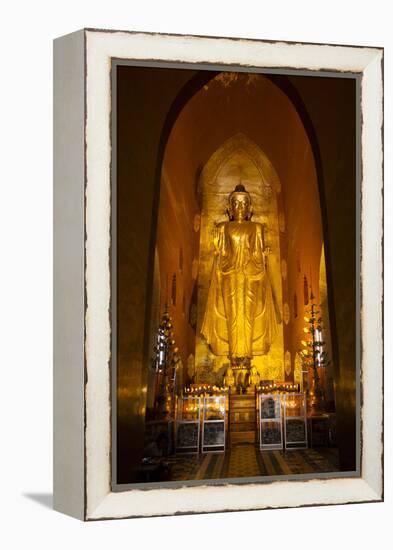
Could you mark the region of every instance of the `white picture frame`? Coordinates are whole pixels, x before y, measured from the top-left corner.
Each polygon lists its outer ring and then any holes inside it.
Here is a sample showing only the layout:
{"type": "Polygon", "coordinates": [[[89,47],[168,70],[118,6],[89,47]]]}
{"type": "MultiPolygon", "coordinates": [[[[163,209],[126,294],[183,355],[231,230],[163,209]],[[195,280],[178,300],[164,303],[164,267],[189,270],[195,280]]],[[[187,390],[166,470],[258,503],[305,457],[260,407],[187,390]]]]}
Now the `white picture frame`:
{"type": "Polygon", "coordinates": [[[383,336],[382,315],[383,291],[383,48],[293,43],[84,29],[54,41],[54,153],[55,223],[54,246],[55,299],[54,328],[54,508],[82,520],[88,520],[287,507],[381,501],[383,497],[383,336]],[[249,67],[287,71],[330,71],[358,73],[361,81],[360,109],[362,118],[361,135],[361,328],[361,452],[360,475],[355,477],[344,475],[304,482],[291,480],[217,485],[200,484],[178,488],[131,489],[113,492],[111,481],[111,325],[109,316],[111,292],[110,280],[111,152],[111,64],[113,59],[157,62],[249,67]]]}

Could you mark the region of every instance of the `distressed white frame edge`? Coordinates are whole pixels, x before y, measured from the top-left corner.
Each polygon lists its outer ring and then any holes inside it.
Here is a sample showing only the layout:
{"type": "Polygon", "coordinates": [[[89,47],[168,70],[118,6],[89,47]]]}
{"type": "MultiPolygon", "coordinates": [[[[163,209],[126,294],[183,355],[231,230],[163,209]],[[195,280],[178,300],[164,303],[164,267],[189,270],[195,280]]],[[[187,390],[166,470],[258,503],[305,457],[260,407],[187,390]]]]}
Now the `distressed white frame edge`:
{"type": "Polygon", "coordinates": [[[113,518],[254,509],[382,500],[383,496],[382,439],[383,411],[382,379],[383,375],[382,306],[383,293],[382,272],[382,192],[383,188],[382,157],[383,99],[382,68],[383,50],[378,48],[261,42],[257,41],[86,30],[87,93],[86,150],[86,292],[87,297],[85,353],[87,380],[85,389],[86,431],[86,502],[85,519],[113,518]],[[184,62],[258,66],[358,72],[362,74],[361,106],[363,119],[361,136],[362,150],[362,264],[362,318],[368,321],[362,325],[362,379],[364,391],[362,409],[362,478],[341,478],[304,481],[280,481],[264,484],[186,487],[175,489],[130,490],[111,493],[110,436],[110,292],[109,256],[110,234],[110,135],[111,85],[110,80],[111,58],[178,61],[184,62]]]}
{"type": "Polygon", "coordinates": [[[81,519],[85,518],[85,478],[84,389],[84,311],[85,273],[84,256],[85,252],[84,231],[85,112],[84,30],[54,40],[53,107],[54,159],[53,174],[54,178],[53,205],[54,229],[53,233],[54,275],[53,297],[54,301],[53,318],[53,505],[56,510],[81,519]]]}

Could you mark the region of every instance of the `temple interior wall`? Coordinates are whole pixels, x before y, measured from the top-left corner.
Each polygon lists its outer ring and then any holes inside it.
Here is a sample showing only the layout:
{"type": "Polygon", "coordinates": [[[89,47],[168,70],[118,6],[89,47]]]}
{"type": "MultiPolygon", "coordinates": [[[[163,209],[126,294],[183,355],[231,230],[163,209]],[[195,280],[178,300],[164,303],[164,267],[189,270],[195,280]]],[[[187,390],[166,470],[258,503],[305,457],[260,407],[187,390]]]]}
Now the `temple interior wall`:
{"type": "MultiPolygon", "coordinates": [[[[195,303],[198,289],[193,282],[198,268],[198,212],[201,208],[198,183],[209,158],[231,137],[241,131],[264,152],[274,168],[281,183],[281,191],[277,196],[280,235],[280,254],[281,262],[283,306],[288,303],[290,321],[283,326],[284,352],[290,352],[289,366],[285,375],[289,381],[293,377],[296,354],[303,327],[302,314],[305,275],[315,296],[319,301],[319,265],[322,240],[325,246],[330,326],[336,337],[332,342],[340,458],[344,467],[354,465],[355,379],[355,217],[354,200],[355,178],[355,87],[353,81],[345,78],[273,77],[252,76],[245,81],[222,74],[217,81],[208,80],[217,73],[131,67],[120,67],[118,80],[117,181],[117,216],[118,404],[118,468],[119,482],[142,452],[148,369],[151,359],[148,335],[155,323],[152,303],[153,272],[155,249],[174,248],[167,260],[159,256],[159,301],[161,309],[170,291],[172,277],[179,265],[179,244],[183,243],[183,275],[176,280],[180,297],[185,294],[186,312],[183,317],[183,297],[171,311],[176,325],[176,340],[186,352],[181,351],[183,366],[187,365],[194,338],[190,319],[195,320],[195,303]],[[161,183],[161,199],[172,208],[174,199],[182,194],[181,188],[186,187],[182,216],[167,212],[168,219],[179,218],[175,231],[159,232],[160,223],[156,198],[161,183]],[[318,180],[311,147],[299,116],[289,98],[272,83],[273,79],[291,95],[304,101],[309,122],[314,130],[320,154],[318,160],[318,180]],[[322,216],[315,206],[322,196],[322,216]],[[295,293],[297,297],[297,318],[294,305],[295,293]],[[160,234],[166,245],[156,239],[160,234]]],[[[189,380],[189,372],[185,372],[185,381],[189,380]]]]}

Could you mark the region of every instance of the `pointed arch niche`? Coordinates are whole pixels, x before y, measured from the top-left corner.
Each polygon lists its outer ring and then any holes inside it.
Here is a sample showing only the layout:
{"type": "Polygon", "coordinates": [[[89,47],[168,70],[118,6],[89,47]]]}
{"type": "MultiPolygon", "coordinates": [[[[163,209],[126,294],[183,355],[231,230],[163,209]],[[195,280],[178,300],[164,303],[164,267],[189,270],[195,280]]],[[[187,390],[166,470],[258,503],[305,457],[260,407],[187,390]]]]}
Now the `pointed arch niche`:
{"type": "MultiPolygon", "coordinates": [[[[274,81],[274,77],[255,74],[222,72],[212,74],[183,105],[174,121],[164,146],[160,176],[160,198],[158,207],[156,240],[161,286],[160,293],[162,306],[167,292],[164,282],[176,273],[179,296],[184,296],[185,313],[180,300],[170,307],[180,354],[185,365],[190,354],[195,355],[195,377],[199,383],[199,372],[207,382],[220,384],[226,367],[224,358],[214,356],[203,341],[200,332],[211,272],[211,230],[214,222],[224,221],[228,194],[241,181],[251,193],[255,220],[267,224],[267,241],[272,251],[269,264],[279,309],[282,314],[285,303],[287,309],[294,295],[303,296],[303,279],[298,267],[299,261],[313,289],[317,289],[322,241],[321,209],[313,149],[302,121],[293,103],[274,81]],[[179,271],[179,250],[182,250],[184,269],[179,271]],[[286,267],[284,273],[281,268],[283,261],[286,267]]],[[[277,338],[268,354],[254,360],[263,380],[294,380],[294,359],[301,346],[304,324],[303,300],[299,300],[298,318],[291,313],[287,322],[280,324],[277,338]],[[291,355],[290,371],[284,372],[284,353],[287,349],[291,355]]]]}
{"type": "MultiPolygon", "coordinates": [[[[281,190],[281,185],[275,169],[265,153],[249,138],[240,131],[225,141],[212,155],[204,167],[198,182],[198,194],[201,211],[200,242],[199,241],[198,314],[196,340],[196,366],[203,364],[204,360],[209,357],[215,372],[219,373],[225,370],[228,359],[224,357],[213,356],[201,334],[201,330],[206,304],[212,269],[212,235],[214,224],[228,219],[226,213],[228,197],[238,183],[242,183],[250,194],[253,208],[253,220],[264,224],[266,228],[266,243],[272,250],[269,260],[269,268],[274,292],[279,309],[282,310],[282,290],[280,242],[280,235],[278,215],[278,196],[281,190]]],[[[264,356],[255,356],[253,362],[263,379],[283,379],[283,325],[281,321],[276,338],[272,345],[268,354],[264,356]]]]}

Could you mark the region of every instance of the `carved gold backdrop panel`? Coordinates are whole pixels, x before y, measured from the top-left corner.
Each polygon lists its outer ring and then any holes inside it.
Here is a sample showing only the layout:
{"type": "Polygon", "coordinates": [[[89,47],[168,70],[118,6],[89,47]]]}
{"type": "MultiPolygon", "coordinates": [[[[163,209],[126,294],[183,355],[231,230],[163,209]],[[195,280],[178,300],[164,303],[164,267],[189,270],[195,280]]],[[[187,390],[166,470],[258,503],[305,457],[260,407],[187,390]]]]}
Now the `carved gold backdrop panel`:
{"type": "Polygon", "coordinates": [[[203,169],[199,182],[198,191],[202,210],[200,228],[200,244],[198,286],[198,311],[196,345],[196,371],[205,377],[208,369],[212,372],[211,379],[220,383],[228,363],[228,357],[220,355],[214,355],[201,334],[201,331],[212,273],[213,263],[213,230],[215,223],[229,221],[226,212],[228,204],[228,197],[239,182],[245,186],[251,197],[253,212],[252,221],[265,224],[265,246],[270,247],[271,252],[268,258],[268,266],[272,288],[279,311],[278,331],[267,355],[255,355],[252,362],[257,368],[261,379],[284,379],[283,356],[282,289],[281,263],[278,210],[276,194],[281,190],[280,182],[274,168],[267,157],[256,144],[241,132],[228,140],[213,154],[203,169]]]}

